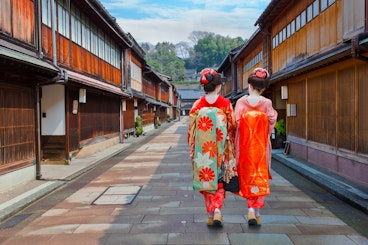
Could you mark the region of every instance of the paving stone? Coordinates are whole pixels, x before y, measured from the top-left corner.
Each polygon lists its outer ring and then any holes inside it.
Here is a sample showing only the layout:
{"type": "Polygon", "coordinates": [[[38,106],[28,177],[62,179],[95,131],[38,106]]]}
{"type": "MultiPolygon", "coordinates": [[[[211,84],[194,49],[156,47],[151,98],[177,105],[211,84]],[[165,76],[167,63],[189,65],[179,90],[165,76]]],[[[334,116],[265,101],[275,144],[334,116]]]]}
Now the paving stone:
{"type": "Polygon", "coordinates": [[[341,244],[368,245],[367,239],[361,236],[340,220],[320,204],[310,198],[278,174],[272,170],[271,194],[265,198],[265,207],[261,210],[262,226],[249,227],[247,223],[247,206],[245,198],[227,192],[222,211],[225,225],[221,228],[208,227],[206,209],[204,203],[203,196],[192,188],[192,169],[186,137],[187,129],[187,121],[180,121],[150,139],[149,143],[142,144],[138,150],[118,155],[112,159],[113,164],[99,175],[91,179],[64,200],[47,210],[42,210],[40,216],[18,231],[11,233],[10,229],[0,230],[0,243],[5,245],[26,244],[78,245],[82,244],[95,245],[132,244],[136,245],[143,244],[158,245],[169,244],[189,244],[194,245],[209,244],[234,245],[241,244],[250,245],[267,244],[298,245],[341,244]],[[104,205],[92,205],[93,200],[102,201],[98,197],[106,198],[104,205]],[[122,197],[132,196],[129,204],[123,204],[122,197]]]}
{"type": "MultiPolygon", "coordinates": [[[[259,245],[267,244],[268,245],[294,245],[294,243],[290,240],[288,236],[284,234],[229,234],[229,238],[231,243],[231,245],[242,245],[246,244],[259,245]]],[[[309,244],[310,245],[313,243],[309,244]]]]}
{"type": "Polygon", "coordinates": [[[167,244],[170,245],[179,244],[183,245],[187,244],[206,245],[225,245],[230,244],[227,236],[226,233],[217,232],[214,232],[210,233],[169,233],[168,240],[167,244]]]}
{"type": "Polygon", "coordinates": [[[347,225],[339,219],[335,217],[316,217],[300,216],[296,216],[296,217],[301,224],[306,224],[325,225],[340,225],[342,226],[347,225]]]}
{"type": "Polygon", "coordinates": [[[261,216],[262,220],[262,224],[295,224],[299,223],[298,219],[294,216],[288,215],[264,215],[262,214],[261,216]]]}
{"type": "Polygon", "coordinates": [[[361,236],[353,235],[349,235],[351,236],[347,236],[355,242],[360,245],[364,245],[362,244],[367,245],[368,243],[368,238],[366,238],[361,236]]]}
{"type": "Polygon", "coordinates": [[[353,234],[355,233],[353,229],[348,226],[342,225],[307,225],[297,224],[296,227],[303,233],[301,234],[321,235],[325,234],[338,235],[348,235],[353,234]]]}
{"type": "Polygon", "coordinates": [[[27,235],[39,235],[62,234],[72,234],[79,226],[79,224],[66,224],[64,225],[58,225],[43,227],[45,228],[39,227],[35,227],[35,229],[31,231],[29,231],[27,235]]]}
{"type": "Polygon", "coordinates": [[[109,195],[105,194],[101,196],[98,199],[93,202],[93,204],[98,205],[122,205],[129,204],[134,200],[135,196],[136,195],[109,195]]]}
{"type": "Polygon", "coordinates": [[[270,234],[288,234],[286,235],[293,234],[302,234],[302,233],[298,226],[294,224],[266,224],[262,223],[262,225],[253,227],[249,226],[245,223],[243,223],[242,226],[245,233],[260,233],[265,234],[263,233],[270,234]]]}
{"type": "Polygon", "coordinates": [[[297,245],[312,245],[310,244],[317,245],[365,245],[363,244],[358,244],[353,241],[347,237],[342,235],[290,235],[290,239],[297,245]]]}
{"type": "Polygon", "coordinates": [[[148,245],[162,245],[167,244],[167,240],[168,234],[162,233],[155,233],[151,234],[146,233],[142,234],[123,234],[125,235],[117,234],[113,234],[106,237],[102,239],[102,245],[115,245],[121,244],[148,245]]]}
{"type": "Polygon", "coordinates": [[[125,233],[129,233],[130,230],[132,226],[131,224],[80,224],[80,226],[73,232],[76,233],[103,233],[101,234],[110,233],[120,233],[118,234],[125,233]]]}
{"type": "Polygon", "coordinates": [[[164,233],[168,232],[179,233],[184,233],[186,228],[186,223],[180,222],[170,222],[161,220],[161,221],[150,222],[148,223],[134,224],[130,232],[131,233],[140,233],[138,234],[147,233],[164,233]]]}

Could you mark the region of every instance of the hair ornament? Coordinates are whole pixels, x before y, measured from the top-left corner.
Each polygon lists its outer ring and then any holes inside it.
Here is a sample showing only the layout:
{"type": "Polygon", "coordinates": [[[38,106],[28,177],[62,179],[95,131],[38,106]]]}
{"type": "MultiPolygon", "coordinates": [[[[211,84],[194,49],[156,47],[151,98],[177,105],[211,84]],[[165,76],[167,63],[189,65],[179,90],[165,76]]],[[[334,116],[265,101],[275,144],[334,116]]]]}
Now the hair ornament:
{"type": "Polygon", "coordinates": [[[266,70],[262,68],[258,69],[257,69],[254,74],[254,76],[259,78],[266,79],[268,75],[266,70]]]}

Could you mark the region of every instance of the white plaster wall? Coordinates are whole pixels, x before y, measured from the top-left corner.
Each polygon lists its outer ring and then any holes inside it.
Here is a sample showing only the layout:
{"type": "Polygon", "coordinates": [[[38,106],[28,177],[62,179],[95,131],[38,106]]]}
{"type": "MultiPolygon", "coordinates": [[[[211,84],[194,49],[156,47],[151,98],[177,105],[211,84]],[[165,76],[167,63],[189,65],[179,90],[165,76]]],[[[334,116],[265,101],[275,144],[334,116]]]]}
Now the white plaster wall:
{"type": "Polygon", "coordinates": [[[65,130],[66,125],[65,121],[65,92],[64,85],[55,84],[42,87],[41,110],[41,135],[65,135],[66,129],[65,130]],[[46,117],[43,115],[46,114],[46,117]]]}

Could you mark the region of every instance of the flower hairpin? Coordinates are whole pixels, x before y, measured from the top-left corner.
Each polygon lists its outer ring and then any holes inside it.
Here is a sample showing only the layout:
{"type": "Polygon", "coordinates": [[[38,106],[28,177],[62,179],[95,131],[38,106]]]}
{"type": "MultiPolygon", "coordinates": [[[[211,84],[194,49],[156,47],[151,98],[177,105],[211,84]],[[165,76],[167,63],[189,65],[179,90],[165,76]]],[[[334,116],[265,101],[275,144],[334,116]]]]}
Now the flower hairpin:
{"type": "Polygon", "coordinates": [[[259,78],[265,79],[267,77],[267,73],[265,69],[260,69],[256,71],[254,75],[255,76],[259,78]]]}
{"type": "Polygon", "coordinates": [[[206,77],[206,75],[210,72],[204,72],[201,77],[201,83],[202,85],[206,84],[210,83],[209,82],[206,77]]]}
{"type": "Polygon", "coordinates": [[[206,68],[208,69],[204,69],[201,73],[201,82],[202,86],[205,84],[209,84],[210,81],[209,80],[207,77],[207,75],[210,75],[208,74],[212,75],[212,72],[215,70],[210,69],[206,68]]]}

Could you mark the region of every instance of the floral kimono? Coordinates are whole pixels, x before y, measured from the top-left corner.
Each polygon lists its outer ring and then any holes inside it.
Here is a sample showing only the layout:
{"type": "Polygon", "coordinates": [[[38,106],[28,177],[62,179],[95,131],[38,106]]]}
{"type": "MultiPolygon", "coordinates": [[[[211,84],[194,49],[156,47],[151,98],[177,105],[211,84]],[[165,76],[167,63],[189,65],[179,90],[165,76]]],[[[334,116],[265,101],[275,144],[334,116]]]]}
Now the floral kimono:
{"type": "Polygon", "coordinates": [[[213,107],[203,107],[198,112],[196,123],[197,130],[195,132],[194,152],[193,167],[194,176],[193,181],[193,189],[200,191],[216,191],[218,188],[218,180],[223,178],[222,166],[225,143],[227,132],[226,124],[227,122],[224,113],[221,109],[213,107]]]}
{"type": "Polygon", "coordinates": [[[235,130],[235,122],[232,113],[232,107],[230,101],[220,96],[213,104],[209,104],[204,96],[195,102],[189,116],[190,122],[188,134],[188,142],[191,147],[191,154],[193,169],[193,189],[213,193],[219,188],[219,179],[227,180],[236,174],[235,166],[232,166],[229,157],[229,149],[232,149],[233,142],[235,130]]]}

